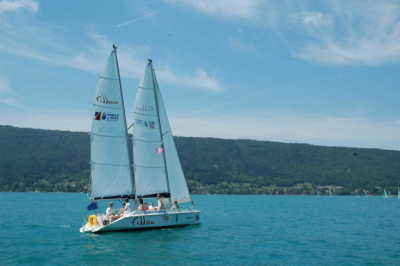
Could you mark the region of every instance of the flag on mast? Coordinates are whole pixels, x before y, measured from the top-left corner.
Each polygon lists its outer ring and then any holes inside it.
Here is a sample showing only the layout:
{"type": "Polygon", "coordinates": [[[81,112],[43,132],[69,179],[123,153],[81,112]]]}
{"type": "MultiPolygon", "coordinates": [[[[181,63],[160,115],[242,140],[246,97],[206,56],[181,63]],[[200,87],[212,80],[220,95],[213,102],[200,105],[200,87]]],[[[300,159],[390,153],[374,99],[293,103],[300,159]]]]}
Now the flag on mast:
{"type": "Polygon", "coordinates": [[[163,153],[164,151],[163,145],[160,146],[156,148],[156,153],[159,154],[163,153]]]}

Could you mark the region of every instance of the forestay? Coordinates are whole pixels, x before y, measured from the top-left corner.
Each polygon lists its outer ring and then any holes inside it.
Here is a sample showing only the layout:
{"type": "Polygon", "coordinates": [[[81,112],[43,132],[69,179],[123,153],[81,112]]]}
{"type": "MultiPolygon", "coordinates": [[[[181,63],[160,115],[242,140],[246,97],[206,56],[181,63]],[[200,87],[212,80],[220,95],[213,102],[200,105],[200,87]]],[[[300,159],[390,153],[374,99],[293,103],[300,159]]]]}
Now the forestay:
{"type": "Polygon", "coordinates": [[[96,94],[93,105],[92,114],[91,143],[91,198],[98,198],[126,197],[133,195],[133,184],[130,155],[128,148],[128,139],[125,114],[123,99],[120,81],[116,51],[114,47],[114,49],[109,57],[103,74],[99,76],[96,94]]]}
{"type": "Polygon", "coordinates": [[[134,113],[133,141],[134,161],[135,182],[136,194],[140,197],[153,196],[157,194],[170,194],[171,201],[186,202],[191,201],[186,182],[176,150],[171,129],[168,120],[151,61],[149,60],[145,70],[145,75],[138,89],[136,97],[134,113]]]}

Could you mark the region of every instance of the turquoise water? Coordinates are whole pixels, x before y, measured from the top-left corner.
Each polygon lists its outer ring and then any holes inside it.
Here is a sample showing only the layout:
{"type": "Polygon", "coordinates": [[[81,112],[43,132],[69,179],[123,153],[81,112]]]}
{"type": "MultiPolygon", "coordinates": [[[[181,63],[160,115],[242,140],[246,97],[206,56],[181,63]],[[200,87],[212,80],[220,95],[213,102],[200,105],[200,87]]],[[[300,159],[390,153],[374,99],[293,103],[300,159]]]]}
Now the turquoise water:
{"type": "Polygon", "coordinates": [[[202,225],[183,228],[102,234],[104,235],[82,234],[78,231],[86,214],[85,208],[88,202],[85,194],[63,193],[0,193],[0,198],[3,210],[0,220],[0,265],[7,265],[203,265],[377,265],[400,265],[400,200],[377,197],[323,197],[301,196],[231,196],[225,195],[193,196],[197,206],[202,212],[202,225]]]}

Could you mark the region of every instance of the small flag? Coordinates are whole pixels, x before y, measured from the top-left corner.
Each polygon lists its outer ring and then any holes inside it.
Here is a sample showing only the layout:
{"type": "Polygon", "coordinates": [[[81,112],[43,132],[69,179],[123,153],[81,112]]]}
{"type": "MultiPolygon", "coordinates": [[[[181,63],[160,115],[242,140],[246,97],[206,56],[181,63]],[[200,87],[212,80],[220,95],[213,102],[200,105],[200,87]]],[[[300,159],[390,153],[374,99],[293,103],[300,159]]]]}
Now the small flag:
{"type": "Polygon", "coordinates": [[[156,153],[158,154],[162,154],[160,153],[164,152],[164,150],[163,146],[158,147],[156,149],[156,153]]]}
{"type": "Polygon", "coordinates": [[[94,201],[90,203],[87,207],[88,210],[93,210],[98,209],[98,207],[97,202],[94,201]]]}

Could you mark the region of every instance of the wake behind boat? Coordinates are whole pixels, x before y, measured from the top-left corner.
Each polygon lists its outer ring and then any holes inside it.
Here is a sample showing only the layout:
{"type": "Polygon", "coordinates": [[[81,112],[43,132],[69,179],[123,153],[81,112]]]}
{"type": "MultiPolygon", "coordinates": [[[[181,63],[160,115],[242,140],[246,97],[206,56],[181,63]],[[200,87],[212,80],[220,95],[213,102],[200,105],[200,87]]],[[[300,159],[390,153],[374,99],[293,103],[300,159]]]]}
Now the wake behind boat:
{"type": "Polygon", "coordinates": [[[91,203],[87,209],[96,209],[98,200],[123,199],[133,201],[135,207],[137,200],[141,200],[140,210],[121,210],[118,215],[102,214],[89,215],[86,223],[79,231],[98,233],[107,231],[128,230],[182,226],[200,223],[200,211],[192,209],[191,206],[182,206],[193,204],[181,166],[173,138],[166,111],[161,95],[151,59],[146,66],[144,77],[138,88],[134,107],[133,139],[129,138],[117,57],[116,46],[109,56],[105,70],[99,77],[93,111],[91,134],[91,203]],[[148,210],[145,202],[154,200],[157,196],[159,201],[165,199],[162,205],[156,210],[148,210]]]}

